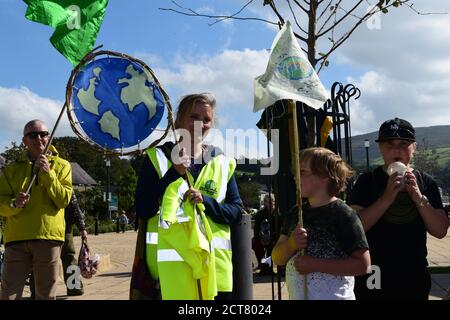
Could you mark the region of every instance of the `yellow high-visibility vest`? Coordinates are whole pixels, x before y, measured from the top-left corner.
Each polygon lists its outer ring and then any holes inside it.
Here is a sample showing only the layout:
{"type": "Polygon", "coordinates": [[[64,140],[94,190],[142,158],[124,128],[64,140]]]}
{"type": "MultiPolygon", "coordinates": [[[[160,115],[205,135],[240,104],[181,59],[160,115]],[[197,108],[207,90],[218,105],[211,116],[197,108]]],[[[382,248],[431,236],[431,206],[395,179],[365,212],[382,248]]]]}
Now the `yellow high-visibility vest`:
{"type": "MultiPolygon", "coordinates": [[[[192,289],[180,291],[180,282],[174,278],[174,271],[171,266],[176,262],[187,265],[191,269],[193,280],[202,279],[202,300],[211,295],[204,293],[217,291],[232,292],[232,263],[230,229],[228,225],[217,224],[204,214],[204,204],[198,204],[195,215],[193,205],[182,201],[183,195],[188,189],[187,182],[180,178],[169,185],[164,193],[160,210],[160,215],[151,218],[148,224],[147,243],[147,263],[153,278],[160,280],[163,299],[195,299],[199,297],[196,283],[186,283],[182,285],[192,289]],[[165,295],[163,287],[171,287],[169,283],[163,284],[167,272],[167,280],[174,284],[177,293],[175,298],[173,294],[165,295]],[[214,266],[209,265],[209,268],[203,268],[214,260],[214,266]],[[203,267],[199,267],[198,261],[203,262],[203,267]],[[166,251],[174,247],[178,248],[174,251],[166,251]],[[193,256],[188,253],[193,251],[197,253],[193,256]],[[215,285],[210,281],[216,278],[215,285]],[[205,252],[208,245],[210,252],[205,252]]],[[[204,194],[215,199],[219,202],[224,202],[227,184],[233,173],[236,165],[235,160],[219,155],[205,165],[194,184],[192,176],[188,175],[193,186],[204,194]]],[[[172,165],[160,148],[150,148],[147,153],[161,179],[172,165]]],[[[178,273],[189,274],[188,269],[179,270],[178,273]]],[[[184,281],[188,281],[189,277],[185,277],[184,281]]]]}

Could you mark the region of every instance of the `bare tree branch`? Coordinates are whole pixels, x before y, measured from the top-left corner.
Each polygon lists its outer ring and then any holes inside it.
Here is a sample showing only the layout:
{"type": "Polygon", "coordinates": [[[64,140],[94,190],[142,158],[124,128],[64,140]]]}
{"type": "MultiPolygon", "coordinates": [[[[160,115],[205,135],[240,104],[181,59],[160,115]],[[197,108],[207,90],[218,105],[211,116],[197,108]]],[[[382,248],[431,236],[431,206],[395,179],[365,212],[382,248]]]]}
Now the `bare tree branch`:
{"type": "MultiPolygon", "coordinates": [[[[317,19],[318,22],[320,20],[331,5],[333,1],[334,0],[330,0],[326,7],[324,8],[322,12],[317,19]]],[[[320,4],[323,0],[319,2],[319,7],[320,5],[320,4]]]]}
{"type": "Polygon", "coordinates": [[[296,4],[303,12],[308,14],[308,10],[302,6],[300,2],[296,0],[293,0],[296,4]]]}
{"type": "Polygon", "coordinates": [[[277,16],[282,26],[285,22],[283,17],[279,12],[276,7],[274,1],[271,1],[268,3],[272,10],[277,16]]]}
{"type": "MultiPolygon", "coordinates": [[[[319,72],[324,67],[328,65],[328,60],[331,54],[343,44],[363,22],[367,21],[370,17],[381,12],[386,13],[391,6],[397,7],[404,5],[419,15],[444,14],[449,13],[424,13],[417,10],[411,0],[376,0],[373,6],[369,0],[363,0],[353,1],[350,9],[345,9],[342,4],[344,0],[291,0],[286,0],[297,27],[305,36],[294,32],[295,37],[306,44],[306,50],[302,48],[314,68],[318,62],[320,65],[319,72]],[[319,53],[320,58],[316,58],[316,49],[317,39],[328,34],[332,44],[326,53],[319,53]],[[338,36],[336,41],[334,34],[338,32],[337,27],[350,18],[351,17],[356,19],[355,24],[338,36]],[[364,1],[371,9],[363,15],[359,16],[355,14],[356,10],[361,7],[364,1]],[[308,24],[307,29],[301,25],[302,20],[298,20],[296,15],[302,12],[307,14],[308,24]],[[319,21],[325,19],[325,21],[316,34],[316,28],[319,21]],[[344,13],[340,18],[337,10],[342,10],[344,13]],[[317,15],[319,6],[321,11],[319,16],[317,15]],[[293,1],[298,8],[293,7],[293,1]],[[327,15],[327,11],[331,12],[327,15]]],[[[227,19],[260,21],[281,27],[285,23],[285,19],[282,13],[278,9],[274,0],[263,0],[263,6],[268,6],[278,19],[278,22],[270,21],[266,19],[253,17],[240,17],[243,12],[254,0],[249,0],[238,10],[234,14],[228,15],[217,15],[200,13],[192,9],[183,7],[173,0],[172,3],[178,8],[159,8],[160,10],[169,11],[188,16],[203,17],[210,19],[215,19],[214,23],[209,23],[210,26],[227,19]]]]}
{"type": "Polygon", "coordinates": [[[333,16],[336,16],[337,8],[339,8],[340,4],[342,1],[343,0],[339,0],[334,7],[328,18],[326,20],[320,29],[319,29],[318,33],[320,33],[326,26],[330,20],[333,16]]]}
{"type": "Polygon", "coordinates": [[[423,13],[419,11],[414,8],[413,9],[414,3],[410,4],[406,4],[412,11],[419,15],[445,15],[449,13],[447,12],[436,12],[432,13],[434,12],[423,13]]]}
{"type": "Polygon", "coordinates": [[[217,19],[214,23],[210,24],[210,26],[222,21],[228,19],[234,18],[244,10],[247,6],[251,4],[254,0],[250,0],[239,10],[235,13],[231,15],[228,17],[217,19]]]}
{"type": "Polygon", "coordinates": [[[287,2],[289,6],[291,12],[294,18],[296,24],[300,30],[306,34],[309,33],[305,30],[304,30],[297,20],[297,19],[296,15],[293,9],[289,0],[287,0],[287,2]]]}
{"type": "Polygon", "coordinates": [[[318,34],[317,33],[317,38],[319,38],[331,31],[333,29],[343,21],[355,10],[359,7],[364,0],[360,0],[354,7],[337,21],[329,28],[322,32],[318,34]]]}
{"type": "Polygon", "coordinates": [[[202,14],[188,8],[184,8],[174,1],[171,2],[175,4],[175,5],[186,11],[182,11],[171,8],[157,8],[160,10],[165,11],[169,11],[177,13],[183,15],[197,17],[202,17],[212,19],[226,19],[231,18],[237,20],[244,20],[259,21],[274,25],[279,25],[279,23],[277,22],[270,21],[266,19],[261,18],[249,17],[240,17],[234,16],[232,17],[228,15],[212,15],[202,14]]]}

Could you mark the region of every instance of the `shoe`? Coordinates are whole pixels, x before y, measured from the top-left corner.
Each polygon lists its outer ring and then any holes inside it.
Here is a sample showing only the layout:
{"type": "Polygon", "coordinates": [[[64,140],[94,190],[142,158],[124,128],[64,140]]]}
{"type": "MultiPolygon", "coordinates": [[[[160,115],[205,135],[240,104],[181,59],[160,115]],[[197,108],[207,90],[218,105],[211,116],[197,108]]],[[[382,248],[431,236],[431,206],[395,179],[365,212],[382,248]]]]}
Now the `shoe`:
{"type": "Polygon", "coordinates": [[[84,289],[80,288],[82,289],[67,289],[67,296],[80,296],[84,294],[84,289]]]}

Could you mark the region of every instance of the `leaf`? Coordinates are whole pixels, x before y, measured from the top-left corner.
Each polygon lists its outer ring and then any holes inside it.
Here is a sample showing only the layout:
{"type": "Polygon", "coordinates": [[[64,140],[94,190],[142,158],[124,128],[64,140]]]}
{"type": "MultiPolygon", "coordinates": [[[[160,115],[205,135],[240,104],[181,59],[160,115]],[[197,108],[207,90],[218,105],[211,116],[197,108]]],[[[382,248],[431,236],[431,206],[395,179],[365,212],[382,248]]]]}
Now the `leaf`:
{"type": "Polygon", "coordinates": [[[389,13],[388,12],[388,9],[387,8],[383,8],[381,11],[385,14],[389,13]]]}

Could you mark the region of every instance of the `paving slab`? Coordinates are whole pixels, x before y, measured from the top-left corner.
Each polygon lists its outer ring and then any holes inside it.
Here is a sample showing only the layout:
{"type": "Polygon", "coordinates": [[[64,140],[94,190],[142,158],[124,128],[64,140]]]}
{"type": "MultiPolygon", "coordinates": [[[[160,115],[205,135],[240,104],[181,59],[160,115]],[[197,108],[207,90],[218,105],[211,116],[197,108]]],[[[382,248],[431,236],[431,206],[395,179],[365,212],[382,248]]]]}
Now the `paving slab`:
{"type": "MultiPolygon", "coordinates": [[[[85,294],[81,296],[69,297],[66,294],[66,290],[62,280],[58,281],[57,295],[57,299],[66,300],[128,300],[131,275],[131,270],[134,256],[135,246],[137,233],[133,231],[126,231],[128,232],[118,234],[114,233],[101,234],[97,236],[89,235],[88,242],[92,253],[98,253],[102,256],[108,257],[107,262],[108,266],[91,279],[83,279],[85,294]]],[[[450,266],[450,234],[443,239],[436,239],[430,236],[428,238],[428,259],[431,266],[443,267],[450,266]]],[[[272,277],[269,275],[260,277],[254,276],[253,297],[256,300],[272,300],[272,277]]],[[[432,289],[430,293],[430,299],[434,300],[441,299],[444,295],[446,289],[450,287],[450,274],[432,274],[432,289]]],[[[287,300],[288,296],[286,284],[283,277],[281,284],[281,294],[282,300],[287,300]]],[[[275,275],[274,284],[274,297],[278,301],[278,286],[275,275]]],[[[76,248],[80,248],[80,237],[74,237],[75,244],[76,248]]],[[[29,297],[29,290],[27,286],[24,293],[24,297],[29,297]]]]}

